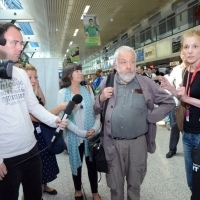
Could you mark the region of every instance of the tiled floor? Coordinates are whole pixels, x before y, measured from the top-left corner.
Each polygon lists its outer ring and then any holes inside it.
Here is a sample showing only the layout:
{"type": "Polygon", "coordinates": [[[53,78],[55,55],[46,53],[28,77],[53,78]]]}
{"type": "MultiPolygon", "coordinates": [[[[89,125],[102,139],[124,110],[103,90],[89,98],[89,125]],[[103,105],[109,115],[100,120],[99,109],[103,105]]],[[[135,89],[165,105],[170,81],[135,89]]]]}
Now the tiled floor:
{"type": "MultiPolygon", "coordinates": [[[[190,191],[187,187],[184,166],[182,142],[181,138],[178,146],[178,150],[176,155],[170,159],[166,159],[165,155],[168,151],[169,140],[170,132],[163,126],[159,124],[157,134],[157,148],[156,153],[148,155],[148,171],[143,184],[141,188],[141,200],[190,200],[190,191]]],[[[74,189],[70,169],[68,162],[68,156],[65,152],[57,156],[58,164],[59,162],[60,172],[58,178],[48,185],[55,188],[58,192],[57,196],[53,196],[46,194],[42,195],[44,200],[74,200],[74,189]]],[[[105,178],[105,174],[102,174],[102,178],[99,184],[99,192],[101,196],[102,200],[110,200],[110,195],[109,190],[106,184],[105,178]]],[[[87,200],[92,200],[90,189],[87,177],[87,171],[84,164],[83,171],[83,186],[84,190],[87,200]]],[[[20,197],[22,192],[20,189],[20,197]]]]}

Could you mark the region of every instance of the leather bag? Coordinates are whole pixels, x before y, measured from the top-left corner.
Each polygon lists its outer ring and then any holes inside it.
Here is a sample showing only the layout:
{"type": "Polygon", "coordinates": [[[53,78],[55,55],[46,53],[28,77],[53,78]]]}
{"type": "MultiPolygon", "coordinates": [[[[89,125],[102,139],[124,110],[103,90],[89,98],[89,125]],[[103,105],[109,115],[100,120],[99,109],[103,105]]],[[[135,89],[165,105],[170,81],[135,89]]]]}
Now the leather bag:
{"type": "Polygon", "coordinates": [[[177,108],[176,115],[176,119],[177,125],[180,131],[183,132],[183,128],[184,120],[185,116],[186,108],[185,102],[181,101],[180,101],[178,106],[177,108]]]}

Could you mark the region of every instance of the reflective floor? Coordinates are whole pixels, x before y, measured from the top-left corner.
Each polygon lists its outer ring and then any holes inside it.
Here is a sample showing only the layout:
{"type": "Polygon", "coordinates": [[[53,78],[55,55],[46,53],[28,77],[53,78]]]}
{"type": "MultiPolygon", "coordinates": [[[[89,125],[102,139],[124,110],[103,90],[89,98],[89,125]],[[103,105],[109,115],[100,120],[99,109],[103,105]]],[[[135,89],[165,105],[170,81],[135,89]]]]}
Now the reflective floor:
{"type": "MultiPolygon", "coordinates": [[[[148,167],[147,174],[141,188],[141,200],[190,200],[190,191],[187,186],[185,173],[183,156],[182,139],[180,139],[177,150],[177,154],[168,160],[165,156],[168,151],[170,133],[163,124],[161,121],[158,126],[157,137],[157,148],[156,153],[148,155],[148,167]]],[[[42,195],[44,200],[74,200],[74,188],[68,160],[68,156],[65,152],[57,156],[57,158],[60,169],[60,173],[57,179],[48,184],[57,190],[58,194],[54,196],[46,194],[42,195]]],[[[102,174],[101,180],[99,184],[99,193],[102,200],[110,200],[110,193],[108,188],[106,184],[105,175],[106,174],[102,174]]],[[[85,193],[86,200],[92,200],[90,189],[87,177],[87,171],[84,163],[83,170],[83,189],[85,193]]],[[[20,200],[22,193],[22,189],[20,189],[20,200]]]]}

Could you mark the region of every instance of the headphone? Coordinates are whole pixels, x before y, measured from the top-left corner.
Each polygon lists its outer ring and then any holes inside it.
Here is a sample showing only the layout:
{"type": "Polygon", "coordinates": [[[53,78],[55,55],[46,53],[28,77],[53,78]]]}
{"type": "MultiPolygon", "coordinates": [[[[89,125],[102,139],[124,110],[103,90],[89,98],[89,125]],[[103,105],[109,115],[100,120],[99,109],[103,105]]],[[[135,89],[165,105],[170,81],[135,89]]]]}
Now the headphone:
{"type": "Polygon", "coordinates": [[[5,46],[7,41],[6,40],[3,36],[2,36],[5,30],[4,26],[2,23],[0,26],[0,44],[1,46],[5,46]]]}

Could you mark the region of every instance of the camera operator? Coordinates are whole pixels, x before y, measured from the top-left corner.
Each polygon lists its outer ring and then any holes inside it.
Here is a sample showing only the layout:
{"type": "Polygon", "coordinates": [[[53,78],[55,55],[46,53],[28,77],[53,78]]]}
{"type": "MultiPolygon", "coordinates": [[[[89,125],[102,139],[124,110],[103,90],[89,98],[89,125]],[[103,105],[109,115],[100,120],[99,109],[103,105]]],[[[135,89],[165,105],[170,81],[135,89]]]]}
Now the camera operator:
{"type": "MultiPolygon", "coordinates": [[[[27,200],[41,200],[42,196],[41,179],[41,163],[40,156],[37,155],[30,159],[29,158],[38,152],[36,141],[33,131],[34,131],[32,123],[28,113],[30,113],[44,123],[52,127],[58,127],[63,130],[66,126],[67,122],[52,114],[39,104],[34,94],[28,77],[25,71],[19,68],[13,67],[12,72],[12,78],[9,79],[5,78],[1,72],[6,70],[6,66],[0,65],[0,126],[1,127],[0,132],[0,200],[18,200],[19,187],[21,182],[23,187],[24,197],[27,200]],[[20,162],[22,163],[14,167],[13,166],[20,162]]],[[[18,60],[21,52],[23,43],[20,29],[10,22],[6,24],[0,25],[0,39],[5,38],[7,44],[0,44],[0,60],[9,60],[14,62],[18,60]]]]}

